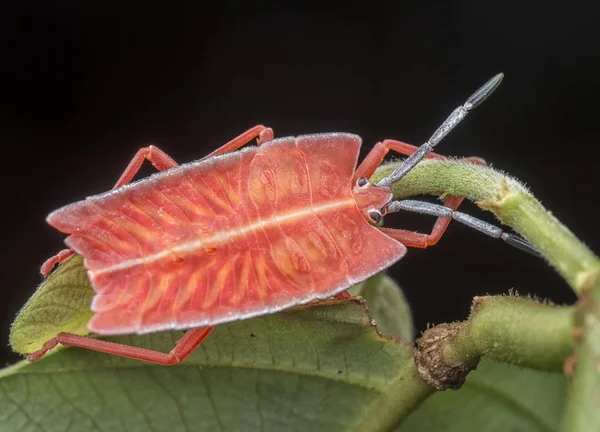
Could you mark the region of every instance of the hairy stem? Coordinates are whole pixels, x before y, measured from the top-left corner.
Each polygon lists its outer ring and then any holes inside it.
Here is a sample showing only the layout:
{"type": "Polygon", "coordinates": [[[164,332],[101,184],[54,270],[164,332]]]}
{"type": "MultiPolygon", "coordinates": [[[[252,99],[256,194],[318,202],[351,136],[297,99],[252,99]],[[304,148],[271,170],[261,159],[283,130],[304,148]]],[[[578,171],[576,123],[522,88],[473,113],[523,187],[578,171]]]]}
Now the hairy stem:
{"type": "Polygon", "coordinates": [[[600,271],[592,274],[587,282],[589,286],[581,297],[575,319],[577,344],[574,355],[575,367],[573,373],[562,423],[562,431],[567,432],[573,432],[596,431],[600,430],[600,271]]]}
{"type": "Polygon", "coordinates": [[[385,394],[377,401],[373,401],[373,409],[377,411],[377,415],[366,415],[363,422],[352,429],[356,431],[364,431],[383,432],[391,430],[400,423],[426,399],[434,393],[436,389],[422,380],[417,371],[415,363],[408,362],[401,374],[391,383],[385,394]]]}
{"type": "MultiPolygon", "coordinates": [[[[463,196],[477,203],[481,208],[492,211],[501,222],[512,227],[535,247],[563,277],[575,292],[580,292],[589,272],[597,269],[600,264],[597,257],[533,197],[526,187],[511,177],[489,167],[456,160],[427,160],[419,164],[404,178],[392,186],[395,198],[400,198],[424,194],[449,195],[463,196]]],[[[400,162],[396,162],[381,166],[370,180],[375,182],[389,174],[400,162]]]]}
{"type": "Polygon", "coordinates": [[[444,324],[428,329],[417,342],[418,350],[415,356],[418,370],[425,381],[440,390],[448,388],[459,388],[463,383],[467,373],[476,367],[479,360],[483,355],[497,361],[545,371],[560,371],[565,360],[573,348],[573,340],[571,334],[574,307],[556,306],[539,302],[533,299],[513,296],[487,296],[474,298],[471,315],[468,320],[460,323],[444,324]]]}
{"type": "Polygon", "coordinates": [[[513,296],[487,296],[474,298],[469,329],[470,335],[477,352],[497,361],[545,371],[561,371],[565,360],[572,351],[574,346],[572,331],[574,306],[556,306],[528,298],[513,296]]]}
{"type": "MultiPolygon", "coordinates": [[[[567,352],[572,349],[574,334],[579,336],[575,340],[575,366],[563,421],[563,431],[600,431],[600,260],[567,228],[563,225],[534,198],[527,188],[511,177],[492,168],[455,160],[427,160],[417,166],[404,178],[392,186],[395,198],[426,194],[463,196],[475,202],[483,209],[492,211],[502,223],[510,226],[533,245],[559,273],[577,294],[580,299],[574,312],[570,308],[543,309],[543,305],[519,304],[502,305],[516,300],[476,300],[472,315],[468,322],[454,329],[455,335],[444,347],[443,361],[449,364],[471,364],[475,355],[486,355],[497,360],[552,371],[563,361],[567,352]],[[526,331],[518,327],[527,324],[526,331]]],[[[380,167],[370,181],[375,182],[389,174],[401,161],[380,167]]]]}

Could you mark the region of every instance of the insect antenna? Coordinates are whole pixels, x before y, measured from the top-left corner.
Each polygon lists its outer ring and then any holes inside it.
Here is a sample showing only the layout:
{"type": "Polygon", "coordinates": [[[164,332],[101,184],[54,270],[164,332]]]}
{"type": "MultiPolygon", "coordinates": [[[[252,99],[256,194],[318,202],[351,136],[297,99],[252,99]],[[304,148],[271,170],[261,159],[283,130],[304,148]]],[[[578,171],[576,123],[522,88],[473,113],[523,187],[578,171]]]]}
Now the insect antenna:
{"type": "Polygon", "coordinates": [[[503,78],[503,73],[499,73],[492,78],[468,98],[464,104],[455,109],[433,134],[428,141],[423,144],[398,167],[388,176],[378,182],[376,186],[388,187],[402,178],[429,153],[432,152],[434,147],[458,124],[463,120],[470,111],[478,106],[490,96],[500,84],[503,78]]]}
{"type": "Polygon", "coordinates": [[[393,201],[386,205],[386,213],[392,213],[400,211],[406,211],[435,216],[440,217],[449,217],[461,223],[485,234],[491,237],[500,239],[504,241],[508,244],[540,258],[541,256],[537,249],[525,240],[514,234],[504,232],[501,228],[467,214],[454,210],[451,208],[440,205],[422,201],[406,199],[406,200],[393,201]]]}

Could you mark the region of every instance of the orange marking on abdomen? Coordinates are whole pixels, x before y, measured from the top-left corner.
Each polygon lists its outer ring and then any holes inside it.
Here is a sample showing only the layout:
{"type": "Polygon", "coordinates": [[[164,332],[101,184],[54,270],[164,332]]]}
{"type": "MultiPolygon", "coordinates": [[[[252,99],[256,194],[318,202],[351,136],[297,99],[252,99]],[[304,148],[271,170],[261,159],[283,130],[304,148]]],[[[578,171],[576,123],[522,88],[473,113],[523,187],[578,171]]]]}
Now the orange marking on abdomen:
{"type": "Polygon", "coordinates": [[[198,201],[198,207],[207,207],[216,215],[223,214],[229,212],[230,208],[226,201],[223,200],[209,185],[204,178],[200,177],[196,178],[190,178],[190,183],[196,195],[196,201],[198,201]]]}
{"type": "Polygon", "coordinates": [[[236,207],[241,203],[241,198],[239,194],[235,191],[230,182],[227,178],[223,178],[222,176],[215,176],[220,185],[231,207],[236,207]]]}
{"type": "Polygon", "coordinates": [[[310,208],[303,207],[294,209],[252,222],[243,226],[232,228],[226,231],[215,232],[195,239],[177,244],[165,250],[139,258],[127,260],[92,272],[94,276],[117,271],[125,270],[135,266],[147,264],[167,258],[171,258],[173,253],[179,256],[193,255],[197,254],[201,250],[206,250],[206,244],[217,250],[224,245],[229,243],[236,238],[244,236],[258,229],[268,229],[280,225],[285,225],[295,223],[310,215],[326,214],[337,210],[356,206],[352,198],[347,199],[332,201],[317,205],[310,208]]]}
{"type": "Polygon", "coordinates": [[[240,266],[239,279],[236,287],[234,287],[234,293],[232,297],[231,304],[238,304],[239,302],[245,295],[250,282],[250,271],[252,266],[250,253],[245,252],[241,254],[241,262],[240,266]]]}
{"type": "Polygon", "coordinates": [[[152,289],[148,291],[148,296],[145,302],[144,310],[149,310],[159,306],[160,301],[164,299],[165,294],[172,288],[171,284],[175,282],[177,275],[170,274],[166,273],[161,274],[156,276],[159,278],[158,284],[154,285],[152,289]]]}
{"type": "Polygon", "coordinates": [[[302,250],[296,241],[290,237],[286,237],[285,244],[287,249],[290,256],[291,261],[295,271],[300,272],[306,273],[310,271],[310,266],[302,250]]]}
{"type": "Polygon", "coordinates": [[[197,219],[202,219],[210,216],[214,216],[214,213],[209,210],[190,201],[187,197],[182,194],[177,194],[171,193],[170,200],[176,205],[177,205],[184,214],[193,221],[197,219]]]}
{"type": "Polygon", "coordinates": [[[262,300],[266,297],[267,291],[267,285],[266,264],[264,258],[260,255],[254,256],[254,266],[256,273],[257,284],[256,285],[256,289],[259,299],[262,300]]]}
{"type": "Polygon", "coordinates": [[[131,207],[124,206],[122,210],[124,216],[118,218],[114,221],[117,224],[143,245],[151,242],[156,238],[156,233],[152,230],[148,221],[148,216],[142,212],[139,208],[131,206],[131,207]]]}
{"type": "Polygon", "coordinates": [[[209,286],[207,286],[207,294],[202,306],[203,310],[213,306],[219,296],[225,289],[225,283],[229,277],[233,264],[233,260],[226,260],[217,271],[216,278],[213,283],[209,286]]]}

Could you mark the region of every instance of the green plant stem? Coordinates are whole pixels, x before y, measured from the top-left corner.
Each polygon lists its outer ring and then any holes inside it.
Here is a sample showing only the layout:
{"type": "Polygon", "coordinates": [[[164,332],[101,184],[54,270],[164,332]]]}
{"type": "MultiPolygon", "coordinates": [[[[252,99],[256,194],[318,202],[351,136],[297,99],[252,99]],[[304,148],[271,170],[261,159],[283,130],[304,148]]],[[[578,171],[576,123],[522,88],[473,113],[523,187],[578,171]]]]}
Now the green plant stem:
{"type": "MultiPolygon", "coordinates": [[[[392,187],[396,199],[423,194],[450,195],[463,196],[477,203],[481,208],[492,211],[501,222],[510,226],[534,246],[560,274],[580,298],[575,314],[575,328],[580,335],[575,348],[575,368],[563,420],[563,430],[571,432],[600,430],[600,280],[600,260],[568,229],[564,226],[534,198],[527,188],[512,177],[488,167],[455,160],[428,160],[416,166],[407,176],[392,187]]],[[[454,346],[450,343],[444,352],[448,362],[453,363],[460,361],[461,356],[483,354],[501,361],[552,369],[563,359],[569,338],[568,325],[563,327],[570,312],[558,312],[561,325],[557,332],[545,333],[543,324],[552,325],[552,318],[557,312],[540,312],[533,316],[525,310],[514,310],[534,326],[525,334],[513,331],[515,327],[491,326],[486,324],[487,320],[479,321],[486,315],[475,310],[469,322],[458,334],[454,346]],[[548,334],[548,340],[538,340],[539,334],[548,334]],[[508,351],[503,351],[501,341],[507,341],[508,351]],[[523,344],[516,350],[519,341],[531,344],[523,344]],[[469,333],[473,343],[469,344],[469,338],[465,332],[469,333]]],[[[381,166],[370,180],[375,183],[391,172],[401,161],[381,166]]],[[[488,320],[492,322],[493,310],[488,308],[488,320]]],[[[509,316],[512,309],[506,308],[500,313],[509,316]]],[[[472,357],[464,357],[464,361],[471,361],[472,357]]]]}
{"type": "Polygon", "coordinates": [[[544,371],[561,371],[564,361],[572,351],[574,343],[571,334],[574,306],[556,306],[528,298],[512,296],[479,296],[474,299],[471,315],[467,321],[458,323],[438,325],[425,331],[423,335],[417,342],[418,349],[424,354],[415,356],[423,379],[438,389],[457,388],[461,386],[467,373],[476,367],[481,357],[485,356],[496,361],[544,371]]]}
{"type": "Polygon", "coordinates": [[[450,324],[442,324],[426,330],[418,341],[414,353],[415,362],[404,362],[404,369],[390,385],[379,401],[372,402],[379,415],[365,417],[367,423],[358,425],[355,430],[387,431],[394,427],[410,414],[420,403],[437,390],[460,387],[469,371],[476,367],[481,357],[485,355],[494,360],[547,371],[561,370],[563,362],[572,350],[573,340],[569,337],[574,307],[552,305],[529,298],[511,296],[478,297],[474,299],[472,310],[468,320],[450,324]]]}
{"type": "Polygon", "coordinates": [[[468,321],[470,336],[477,352],[497,361],[545,371],[561,371],[565,360],[575,347],[572,335],[573,315],[575,310],[574,306],[557,306],[537,301],[529,298],[513,296],[487,296],[474,298],[471,315],[468,321]]]}
{"type": "MultiPolygon", "coordinates": [[[[492,211],[501,222],[512,227],[535,247],[563,277],[575,292],[579,293],[589,272],[600,267],[600,263],[597,257],[533,197],[527,188],[514,179],[489,167],[456,160],[427,160],[419,164],[404,178],[392,186],[395,199],[424,194],[449,195],[463,196],[477,203],[481,208],[492,211]]],[[[376,182],[391,172],[400,162],[395,162],[380,167],[370,180],[376,182]]]]}
{"type": "Polygon", "coordinates": [[[588,279],[589,287],[581,298],[575,318],[577,333],[577,345],[574,356],[575,364],[562,422],[562,431],[567,432],[595,432],[600,430],[600,296],[600,272],[596,272],[588,279]]]}
{"type": "Polygon", "coordinates": [[[467,320],[463,322],[453,324],[457,330],[456,335],[445,344],[441,351],[442,355],[442,359],[446,364],[454,366],[463,364],[470,367],[471,369],[476,367],[482,355],[482,354],[473,340],[470,332],[471,326],[467,320]]]}
{"type": "Polygon", "coordinates": [[[422,380],[417,371],[415,362],[409,361],[402,372],[390,385],[385,394],[377,401],[373,401],[372,408],[378,415],[367,415],[364,422],[356,426],[353,430],[358,431],[362,431],[383,432],[391,430],[400,423],[424,401],[428,397],[435,393],[436,389],[422,380]]]}

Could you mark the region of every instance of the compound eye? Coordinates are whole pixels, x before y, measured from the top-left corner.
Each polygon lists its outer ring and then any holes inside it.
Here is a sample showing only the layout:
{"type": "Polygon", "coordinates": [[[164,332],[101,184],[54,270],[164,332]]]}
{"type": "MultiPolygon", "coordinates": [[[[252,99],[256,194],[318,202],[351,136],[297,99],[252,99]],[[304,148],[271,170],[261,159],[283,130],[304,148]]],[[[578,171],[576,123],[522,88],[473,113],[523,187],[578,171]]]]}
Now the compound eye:
{"type": "Polygon", "coordinates": [[[361,187],[366,185],[368,182],[367,178],[361,177],[357,180],[357,186],[361,187]]]}
{"type": "Polygon", "coordinates": [[[370,211],[368,215],[372,222],[377,223],[381,222],[382,217],[380,212],[374,211],[370,211]]]}

